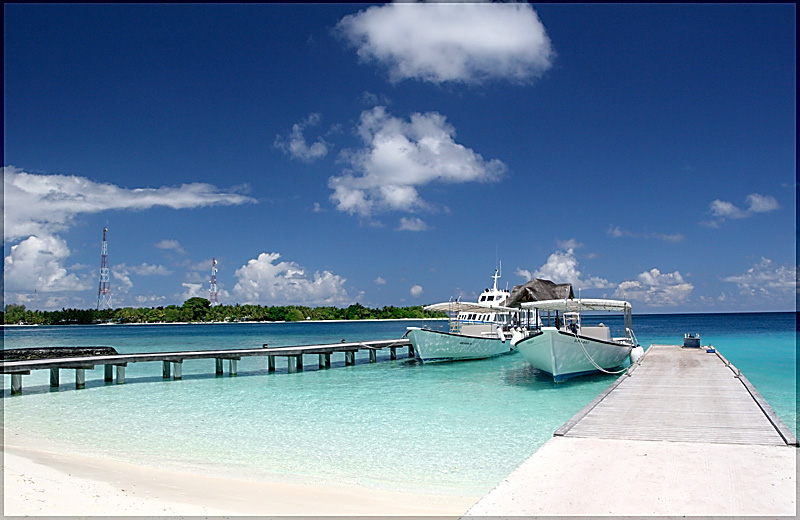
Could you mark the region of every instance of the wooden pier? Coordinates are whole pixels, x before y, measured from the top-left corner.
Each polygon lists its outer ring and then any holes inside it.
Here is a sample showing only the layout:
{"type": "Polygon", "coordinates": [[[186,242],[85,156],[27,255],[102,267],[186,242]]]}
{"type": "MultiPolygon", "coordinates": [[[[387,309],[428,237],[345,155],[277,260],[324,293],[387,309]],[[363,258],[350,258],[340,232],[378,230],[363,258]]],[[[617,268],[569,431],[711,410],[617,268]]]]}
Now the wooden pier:
{"type": "Polygon", "coordinates": [[[304,370],[304,356],[316,356],[319,369],[331,368],[331,355],[335,353],[345,353],[345,366],[355,365],[355,354],[361,350],[368,350],[371,364],[377,362],[377,351],[389,348],[391,360],[397,359],[397,349],[407,348],[408,357],[414,358],[413,346],[407,338],[397,339],[329,344],[275,347],[269,347],[265,344],[262,348],[165,352],[134,354],[97,355],[9,361],[0,362],[0,373],[11,375],[11,395],[18,395],[22,393],[22,375],[28,375],[33,370],[50,370],[50,387],[55,388],[59,387],[60,369],[74,369],[76,374],[75,383],[77,389],[85,388],[85,371],[94,369],[98,365],[104,366],[104,380],[108,383],[113,382],[116,374],[116,384],[123,384],[125,380],[125,369],[129,363],[154,362],[162,362],[162,374],[164,379],[182,380],[182,365],[185,360],[215,359],[215,373],[221,376],[224,372],[224,361],[228,362],[229,376],[236,376],[238,371],[238,362],[244,357],[267,357],[267,372],[275,372],[275,357],[287,357],[288,372],[292,373],[304,370]]]}
{"type": "Polygon", "coordinates": [[[466,516],[696,516],[796,516],[797,472],[797,438],[737,368],[712,348],[685,348],[674,345],[652,345],[641,359],[592,402],[555,432],[554,437],[467,512],[466,516]]]}

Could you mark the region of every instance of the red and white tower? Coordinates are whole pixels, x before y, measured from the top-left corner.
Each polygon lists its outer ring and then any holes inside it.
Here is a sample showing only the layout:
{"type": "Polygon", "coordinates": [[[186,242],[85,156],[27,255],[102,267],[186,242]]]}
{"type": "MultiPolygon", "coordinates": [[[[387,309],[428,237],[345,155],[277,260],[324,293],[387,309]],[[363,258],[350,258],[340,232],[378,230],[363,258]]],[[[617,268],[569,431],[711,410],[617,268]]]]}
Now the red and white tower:
{"type": "Polygon", "coordinates": [[[97,305],[97,310],[110,309],[111,307],[111,301],[110,282],[108,262],[106,232],[107,234],[107,228],[103,227],[103,236],[101,252],[101,259],[97,305]]]}
{"type": "Polygon", "coordinates": [[[210,296],[209,298],[211,306],[219,305],[217,284],[216,277],[217,270],[216,266],[216,262],[215,258],[212,258],[212,266],[210,284],[210,296]]]}

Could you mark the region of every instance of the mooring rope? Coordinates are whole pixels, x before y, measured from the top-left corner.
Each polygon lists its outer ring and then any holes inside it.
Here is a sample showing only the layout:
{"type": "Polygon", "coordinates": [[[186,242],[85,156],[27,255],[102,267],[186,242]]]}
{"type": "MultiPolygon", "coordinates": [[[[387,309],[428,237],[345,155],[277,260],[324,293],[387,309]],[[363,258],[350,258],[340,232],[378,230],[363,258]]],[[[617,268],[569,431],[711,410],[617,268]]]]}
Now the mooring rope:
{"type": "Polygon", "coordinates": [[[604,373],[613,375],[620,374],[628,370],[628,367],[618,371],[610,371],[603,368],[596,363],[589,354],[586,349],[581,339],[578,335],[577,332],[573,332],[583,352],[586,357],[596,369],[604,373]]]}

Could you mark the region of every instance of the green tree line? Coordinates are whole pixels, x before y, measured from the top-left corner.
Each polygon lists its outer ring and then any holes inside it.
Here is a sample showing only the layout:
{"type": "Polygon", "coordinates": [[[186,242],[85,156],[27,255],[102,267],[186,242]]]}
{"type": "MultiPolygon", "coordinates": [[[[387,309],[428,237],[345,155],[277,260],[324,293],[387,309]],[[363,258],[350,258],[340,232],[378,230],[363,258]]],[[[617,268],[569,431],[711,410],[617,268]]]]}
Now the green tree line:
{"type": "Polygon", "coordinates": [[[182,306],[173,305],[152,308],[134,307],[101,310],[89,309],[64,309],[52,311],[28,310],[22,304],[6,304],[3,318],[4,324],[32,324],[49,325],[110,323],[151,323],[281,321],[387,319],[419,319],[445,317],[443,313],[425,311],[422,306],[369,308],[357,303],[344,308],[329,306],[318,307],[296,306],[223,305],[211,306],[209,299],[194,297],[185,301],[182,306]]]}

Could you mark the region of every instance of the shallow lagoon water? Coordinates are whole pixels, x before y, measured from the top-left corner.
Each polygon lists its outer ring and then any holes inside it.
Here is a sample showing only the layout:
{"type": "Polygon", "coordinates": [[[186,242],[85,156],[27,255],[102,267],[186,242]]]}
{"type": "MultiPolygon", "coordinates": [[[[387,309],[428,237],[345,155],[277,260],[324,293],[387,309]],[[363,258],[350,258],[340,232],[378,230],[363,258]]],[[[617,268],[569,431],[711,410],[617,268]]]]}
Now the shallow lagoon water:
{"type": "MultiPolygon", "coordinates": [[[[242,358],[237,377],[215,377],[213,360],[184,361],[182,381],[163,380],[160,362],[128,364],[125,385],[105,384],[101,367],[86,372],[86,390],[74,390],[74,371],[61,370],[61,388],[56,392],[49,389],[49,371],[35,371],[23,379],[23,396],[9,396],[10,376],[3,376],[4,425],[11,430],[69,445],[76,451],[152,466],[249,478],[273,475],[292,480],[349,482],[396,490],[461,494],[485,494],[550,438],[553,432],[614,381],[614,376],[592,375],[557,384],[515,354],[482,361],[424,364],[403,357],[407,349],[400,349],[397,361],[388,360],[389,352],[379,353],[379,364],[369,364],[367,352],[358,354],[356,367],[344,367],[344,354],[334,355],[332,370],[316,370],[316,356],[306,356],[306,371],[288,375],[279,360],[277,374],[267,374],[265,358],[242,358]]],[[[108,345],[123,353],[293,345],[400,338],[408,326],[420,326],[423,322],[324,322],[320,323],[19,327],[4,327],[5,348],[74,345],[108,345]]],[[[794,313],[679,315],[634,316],[634,325],[640,344],[680,343],[684,332],[700,332],[703,345],[710,343],[740,368],[795,433],[796,429],[796,322],[794,313]]]]}

